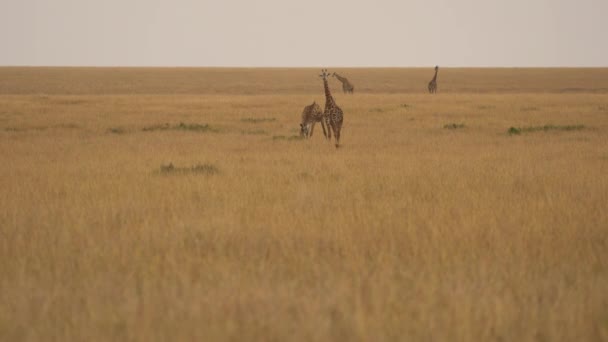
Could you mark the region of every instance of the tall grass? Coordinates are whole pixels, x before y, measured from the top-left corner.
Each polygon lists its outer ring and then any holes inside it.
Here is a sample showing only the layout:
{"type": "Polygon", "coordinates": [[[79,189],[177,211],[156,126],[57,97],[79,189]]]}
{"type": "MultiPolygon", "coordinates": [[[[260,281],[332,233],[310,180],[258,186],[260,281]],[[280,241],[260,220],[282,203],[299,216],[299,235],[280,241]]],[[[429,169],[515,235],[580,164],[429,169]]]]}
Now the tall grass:
{"type": "MultiPolygon", "coordinates": [[[[314,100],[323,104],[322,84],[312,72],[315,91],[298,94],[202,95],[7,95],[0,96],[0,324],[0,340],[99,340],[380,341],[384,340],[517,341],[598,341],[608,339],[608,157],[608,116],[596,109],[608,100],[605,94],[385,94],[341,95],[339,83],[331,83],[336,101],[346,113],[340,149],[325,141],[320,131],[309,140],[289,139],[297,135],[302,107],[314,100]],[[580,124],[589,129],[509,137],[505,132],[510,126],[539,127],[549,122],[556,126],[580,124]],[[163,122],[201,123],[222,129],[222,134],[194,134],[186,129],[141,130],[163,122]],[[457,134],[443,128],[446,123],[467,123],[457,134]],[[269,134],[242,134],[254,128],[269,134]],[[274,120],[243,121],[243,117],[274,120]],[[521,107],[536,107],[535,111],[521,111],[521,107]],[[49,127],[45,129],[5,129],[9,128],[49,127]],[[107,134],[120,126],[120,134],[107,134]]],[[[267,76],[253,72],[241,77],[243,94],[267,76]]],[[[381,83],[375,70],[358,70],[359,78],[381,83]]],[[[17,90],[41,85],[14,83],[17,90]]],[[[498,80],[487,76],[490,93],[498,80]]],[[[106,77],[130,78],[130,71],[106,77]]],[[[288,78],[277,83],[289,87],[288,78]]]]}

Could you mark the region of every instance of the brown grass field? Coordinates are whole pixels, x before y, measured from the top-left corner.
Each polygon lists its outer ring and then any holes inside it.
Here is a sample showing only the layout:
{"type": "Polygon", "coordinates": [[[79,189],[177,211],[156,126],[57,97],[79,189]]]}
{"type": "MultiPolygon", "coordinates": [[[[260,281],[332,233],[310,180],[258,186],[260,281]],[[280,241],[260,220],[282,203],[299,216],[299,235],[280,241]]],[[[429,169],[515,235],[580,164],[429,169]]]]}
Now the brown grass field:
{"type": "Polygon", "coordinates": [[[355,84],[355,95],[343,95],[338,81],[329,80],[335,97],[345,114],[341,149],[324,139],[318,124],[311,140],[298,139],[300,112],[314,100],[323,106],[324,96],[318,69],[72,68],[0,68],[0,341],[608,341],[608,69],[440,69],[438,95],[424,93],[433,69],[338,69],[355,84]]]}

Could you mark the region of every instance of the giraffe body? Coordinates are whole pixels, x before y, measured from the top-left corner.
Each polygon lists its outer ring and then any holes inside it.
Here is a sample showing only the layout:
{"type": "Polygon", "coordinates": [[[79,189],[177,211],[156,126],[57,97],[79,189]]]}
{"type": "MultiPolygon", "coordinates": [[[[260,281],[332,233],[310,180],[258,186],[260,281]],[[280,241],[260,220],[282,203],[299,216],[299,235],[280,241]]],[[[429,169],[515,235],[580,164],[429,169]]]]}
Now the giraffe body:
{"type": "Polygon", "coordinates": [[[437,65],[435,68],[435,73],[433,79],[429,82],[428,87],[428,92],[432,94],[437,92],[437,76],[439,67],[437,65]]]}
{"type": "Polygon", "coordinates": [[[345,77],[343,77],[334,72],[332,75],[333,76],[337,78],[342,84],[344,94],[345,93],[354,93],[354,85],[345,77]]]}
{"type": "Polygon", "coordinates": [[[300,127],[300,136],[308,138],[313,136],[314,127],[317,122],[320,122],[322,127],[324,136],[327,137],[327,134],[324,121],[324,114],[319,105],[314,102],[312,104],[305,107],[302,113],[302,117],[300,127]]]}
{"type": "Polygon", "coordinates": [[[324,115],[328,128],[328,139],[332,140],[331,139],[331,131],[335,132],[334,133],[336,142],[335,146],[339,148],[339,143],[343,121],[343,112],[341,108],[337,106],[331,94],[328,83],[327,79],[330,75],[325,68],[320,76],[323,80],[326,100],[325,105],[324,115]]]}

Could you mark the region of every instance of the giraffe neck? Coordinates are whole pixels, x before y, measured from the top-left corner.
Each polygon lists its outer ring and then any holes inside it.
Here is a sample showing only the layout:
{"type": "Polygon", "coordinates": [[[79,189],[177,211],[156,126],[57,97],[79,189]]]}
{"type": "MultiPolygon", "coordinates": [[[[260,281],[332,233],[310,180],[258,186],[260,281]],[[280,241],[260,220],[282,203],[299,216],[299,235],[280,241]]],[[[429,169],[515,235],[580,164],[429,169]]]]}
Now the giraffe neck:
{"type": "Polygon", "coordinates": [[[336,78],[343,83],[345,82],[345,78],[342,77],[337,74],[335,74],[336,78]]]}
{"type": "Polygon", "coordinates": [[[436,81],[438,73],[438,70],[435,70],[435,75],[434,73],[433,81],[436,81]]]}
{"type": "Polygon", "coordinates": [[[328,84],[327,79],[323,78],[324,84],[326,101],[325,108],[330,108],[335,106],[335,103],[331,94],[328,84]]]}

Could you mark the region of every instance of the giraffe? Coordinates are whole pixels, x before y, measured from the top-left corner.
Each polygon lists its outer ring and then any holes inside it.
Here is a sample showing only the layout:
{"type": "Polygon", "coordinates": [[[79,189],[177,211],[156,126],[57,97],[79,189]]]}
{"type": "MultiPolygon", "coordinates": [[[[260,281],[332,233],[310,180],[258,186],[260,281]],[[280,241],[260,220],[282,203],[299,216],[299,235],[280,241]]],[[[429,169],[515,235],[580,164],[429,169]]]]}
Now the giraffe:
{"type": "Polygon", "coordinates": [[[436,93],[437,91],[437,76],[439,67],[437,65],[435,68],[435,73],[433,79],[429,82],[428,87],[429,93],[436,93]]]}
{"type": "Polygon", "coordinates": [[[332,75],[332,76],[337,78],[342,84],[344,94],[345,93],[351,93],[351,95],[354,91],[354,87],[347,78],[341,76],[334,72],[332,75]]]}
{"type": "Polygon", "coordinates": [[[328,139],[331,139],[331,131],[333,130],[335,137],[336,143],[335,145],[337,149],[339,146],[340,134],[343,122],[343,112],[339,106],[337,106],[331,94],[328,83],[327,79],[330,75],[327,71],[327,69],[323,69],[321,75],[319,75],[323,80],[326,100],[324,114],[325,118],[328,128],[328,139]]]}
{"type": "Polygon", "coordinates": [[[317,122],[321,122],[322,127],[324,136],[327,137],[327,135],[324,120],[324,114],[319,105],[318,105],[315,100],[312,104],[305,107],[302,113],[302,118],[300,126],[300,136],[308,138],[313,136],[314,127],[317,122]]]}

